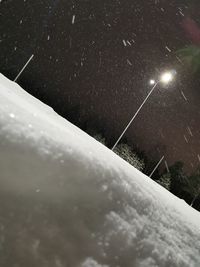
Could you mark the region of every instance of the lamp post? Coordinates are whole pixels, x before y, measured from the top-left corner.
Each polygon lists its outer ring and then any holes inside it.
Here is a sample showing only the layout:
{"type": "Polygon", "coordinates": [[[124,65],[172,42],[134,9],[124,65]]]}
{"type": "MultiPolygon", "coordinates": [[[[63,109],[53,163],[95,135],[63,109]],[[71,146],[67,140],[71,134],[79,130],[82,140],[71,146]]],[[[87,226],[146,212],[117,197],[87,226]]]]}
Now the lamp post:
{"type": "Polygon", "coordinates": [[[162,162],[164,158],[164,156],[162,156],[162,157],[154,168],[153,170],[149,176],[151,178],[154,173],[160,165],[162,162]]]}
{"type": "Polygon", "coordinates": [[[15,83],[19,77],[27,66],[32,59],[33,59],[34,55],[33,53],[31,56],[23,67],[15,78],[14,81],[15,83]]]}
{"type": "Polygon", "coordinates": [[[165,85],[169,83],[173,80],[176,73],[175,71],[170,71],[172,72],[166,72],[162,74],[160,78],[157,82],[154,80],[150,80],[150,84],[154,86],[152,88],[138,109],[131,119],[129,123],[127,125],[122,133],[119,137],[114,145],[111,150],[113,151],[117,145],[120,141],[123,136],[134,120],[137,116],[140,111],[149,98],[150,96],[153,92],[159,83],[161,83],[165,84],[165,85]]]}

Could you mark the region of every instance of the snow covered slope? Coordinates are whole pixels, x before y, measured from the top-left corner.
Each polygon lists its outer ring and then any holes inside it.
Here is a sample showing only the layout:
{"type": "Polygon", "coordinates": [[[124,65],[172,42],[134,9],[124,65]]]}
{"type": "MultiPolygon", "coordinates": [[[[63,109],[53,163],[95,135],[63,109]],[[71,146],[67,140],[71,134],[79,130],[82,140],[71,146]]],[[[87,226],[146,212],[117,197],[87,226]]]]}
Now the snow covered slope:
{"type": "Polygon", "coordinates": [[[177,198],[131,166],[105,147],[58,115],[50,108],[28,94],[17,85],[1,75],[0,80],[0,225],[0,267],[112,267],[190,266],[200,266],[200,216],[198,212],[191,208],[183,201],[177,198]]]}

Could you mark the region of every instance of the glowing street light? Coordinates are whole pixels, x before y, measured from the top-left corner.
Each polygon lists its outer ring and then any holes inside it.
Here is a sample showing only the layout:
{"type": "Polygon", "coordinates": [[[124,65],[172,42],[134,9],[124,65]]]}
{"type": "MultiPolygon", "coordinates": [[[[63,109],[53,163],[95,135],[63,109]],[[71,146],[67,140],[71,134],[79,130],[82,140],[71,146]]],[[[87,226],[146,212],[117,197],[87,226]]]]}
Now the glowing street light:
{"type": "Polygon", "coordinates": [[[157,82],[153,79],[151,79],[149,82],[150,85],[153,85],[157,82]]]}
{"type": "Polygon", "coordinates": [[[122,133],[119,137],[118,139],[112,148],[112,152],[113,151],[125,133],[130,126],[131,124],[134,120],[144,105],[159,83],[165,84],[166,85],[173,81],[174,78],[176,74],[176,72],[174,69],[173,71],[163,72],[165,73],[161,74],[160,79],[157,81],[151,79],[149,83],[151,84],[149,85],[153,85],[152,89],[150,91],[138,109],[131,119],[129,123],[127,125],[122,133]]]}
{"type": "Polygon", "coordinates": [[[160,82],[165,83],[163,84],[168,84],[169,83],[173,80],[174,76],[174,72],[166,72],[162,74],[160,78],[160,82]]]}

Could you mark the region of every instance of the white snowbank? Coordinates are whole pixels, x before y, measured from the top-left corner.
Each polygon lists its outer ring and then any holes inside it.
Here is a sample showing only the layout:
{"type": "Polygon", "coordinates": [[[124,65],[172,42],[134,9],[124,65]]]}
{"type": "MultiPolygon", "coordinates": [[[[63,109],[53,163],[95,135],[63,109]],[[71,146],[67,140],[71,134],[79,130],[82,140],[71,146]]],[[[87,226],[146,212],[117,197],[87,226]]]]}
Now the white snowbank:
{"type": "Polygon", "coordinates": [[[108,149],[58,115],[50,108],[31,96],[18,86],[1,75],[0,80],[0,200],[1,204],[0,213],[0,266],[7,267],[114,267],[189,266],[200,266],[200,217],[199,213],[128,164],[108,149]]]}

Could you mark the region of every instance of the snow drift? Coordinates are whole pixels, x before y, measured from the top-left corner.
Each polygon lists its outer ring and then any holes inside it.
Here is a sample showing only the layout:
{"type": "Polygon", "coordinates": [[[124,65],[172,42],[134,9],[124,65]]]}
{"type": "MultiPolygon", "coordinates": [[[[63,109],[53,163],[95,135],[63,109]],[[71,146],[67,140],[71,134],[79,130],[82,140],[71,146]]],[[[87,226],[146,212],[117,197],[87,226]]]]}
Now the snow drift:
{"type": "Polygon", "coordinates": [[[111,151],[55,113],[52,109],[30,95],[18,86],[1,75],[0,80],[0,199],[1,203],[0,214],[0,266],[7,267],[107,267],[182,266],[200,266],[200,217],[199,213],[121,159],[111,151]]]}

